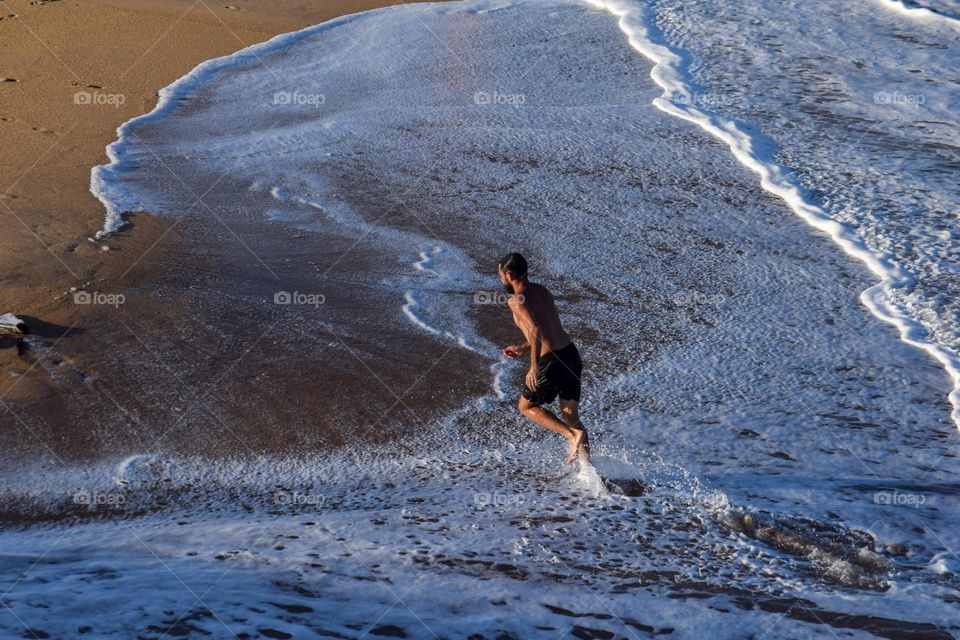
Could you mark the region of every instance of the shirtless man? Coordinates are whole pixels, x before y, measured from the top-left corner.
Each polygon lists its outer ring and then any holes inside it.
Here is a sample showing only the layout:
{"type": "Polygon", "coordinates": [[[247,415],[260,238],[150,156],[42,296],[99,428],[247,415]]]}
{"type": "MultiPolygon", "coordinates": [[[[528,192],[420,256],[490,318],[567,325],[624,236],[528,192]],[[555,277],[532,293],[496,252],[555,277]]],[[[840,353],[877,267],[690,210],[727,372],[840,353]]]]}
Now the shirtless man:
{"type": "Polygon", "coordinates": [[[568,464],[579,458],[584,463],[589,463],[589,447],[587,433],[579,419],[578,404],[580,399],[582,363],[576,347],[562,327],[552,296],[545,286],[528,281],[526,259],[518,253],[510,253],[499,260],[498,271],[502,284],[510,296],[508,305],[512,312],[514,321],[526,338],[526,343],[505,347],[502,352],[508,357],[517,358],[530,352],[530,367],[526,375],[518,406],[521,413],[538,424],[558,433],[567,439],[569,446],[568,464]],[[550,403],[558,396],[563,422],[542,405],[550,403]]]}

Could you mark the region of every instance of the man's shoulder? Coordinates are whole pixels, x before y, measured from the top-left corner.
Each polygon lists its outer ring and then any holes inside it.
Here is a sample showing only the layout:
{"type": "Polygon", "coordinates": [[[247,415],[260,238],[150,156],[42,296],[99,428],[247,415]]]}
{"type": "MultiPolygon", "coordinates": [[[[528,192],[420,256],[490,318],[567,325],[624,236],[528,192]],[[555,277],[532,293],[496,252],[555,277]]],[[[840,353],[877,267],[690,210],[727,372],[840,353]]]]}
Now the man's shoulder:
{"type": "Polygon", "coordinates": [[[528,284],[527,289],[529,292],[533,301],[540,301],[552,299],[552,295],[549,289],[545,286],[541,284],[532,282],[528,284]]]}
{"type": "Polygon", "coordinates": [[[541,305],[545,301],[551,299],[551,294],[544,286],[534,283],[529,283],[523,293],[517,293],[510,296],[508,300],[508,304],[511,308],[528,307],[533,307],[541,305]]]}

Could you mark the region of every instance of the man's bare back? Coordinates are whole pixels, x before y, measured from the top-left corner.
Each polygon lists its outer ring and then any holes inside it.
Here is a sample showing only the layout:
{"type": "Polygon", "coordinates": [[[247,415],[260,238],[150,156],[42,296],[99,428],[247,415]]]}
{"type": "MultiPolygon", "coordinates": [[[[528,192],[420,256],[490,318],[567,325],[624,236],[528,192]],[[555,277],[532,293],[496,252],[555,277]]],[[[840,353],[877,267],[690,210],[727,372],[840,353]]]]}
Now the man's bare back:
{"type": "Polygon", "coordinates": [[[517,295],[511,297],[508,304],[514,314],[514,322],[522,332],[523,328],[517,314],[517,307],[522,304],[533,317],[533,321],[539,326],[541,333],[541,348],[538,355],[543,356],[553,350],[559,350],[569,345],[571,340],[563,328],[552,295],[546,287],[536,283],[528,282],[522,292],[517,295]]]}
{"type": "Polygon", "coordinates": [[[587,434],[579,418],[578,405],[580,401],[582,364],[578,350],[563,328],[551,293],[544,286],[528,281],[526,260],[518,254],[508,254],[499,263],[498,272],[505,289],[511,296],[508,303],[515,323],[527,339],[525,343],[504,348],[503,353],[509,357],[518,358],[530,353],[530,367],[526,375],[518,407],[521,413],[535,422],[564,436],[569,444],[568,464],[578,459],[589,465],[589,448],[587,434]],[[558,396],[563,417],[562,421],[542,405],[551,403],[558,396]]]}

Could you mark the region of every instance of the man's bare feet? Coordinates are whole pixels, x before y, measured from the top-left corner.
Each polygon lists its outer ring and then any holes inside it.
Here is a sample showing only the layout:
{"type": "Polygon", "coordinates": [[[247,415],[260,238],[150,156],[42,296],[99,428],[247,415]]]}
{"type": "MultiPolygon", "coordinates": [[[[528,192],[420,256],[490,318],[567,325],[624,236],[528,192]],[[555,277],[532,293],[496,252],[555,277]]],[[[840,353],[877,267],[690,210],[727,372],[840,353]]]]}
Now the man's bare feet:
{"type": "Polygon", "coordinates": [[[573,438],[568,440],[570,446],[567,461],[568,464],[572,464],[577,459],[586,434],[585,430],[581,429],[573,429],[573,438]]]}

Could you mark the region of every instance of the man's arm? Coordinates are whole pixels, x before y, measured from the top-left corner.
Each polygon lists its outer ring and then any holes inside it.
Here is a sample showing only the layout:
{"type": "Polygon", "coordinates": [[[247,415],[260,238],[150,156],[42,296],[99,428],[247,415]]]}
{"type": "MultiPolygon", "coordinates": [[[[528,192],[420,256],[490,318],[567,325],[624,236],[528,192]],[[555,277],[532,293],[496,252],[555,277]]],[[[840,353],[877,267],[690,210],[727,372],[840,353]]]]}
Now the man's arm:
{"type": "Polygon", "coordinates": [[[527,374],[526,379],[527,386],[532,390],[535,389],[538,370],[538,357],[541,349],[542,335],[540,328],[533,316],[527,308],[525,303],[519,301],[515,303],[513,310],[515,317],[517,323],[527,340],[530,350],[531,360],[530,369],[527,374]]]}
{"type": "Polygon", "coordinates": [[[513,358],[519,357],[530,349],[530,345],[527,341],[522,344],[506,346],[503,350],[504,355],[513,358]]]}

